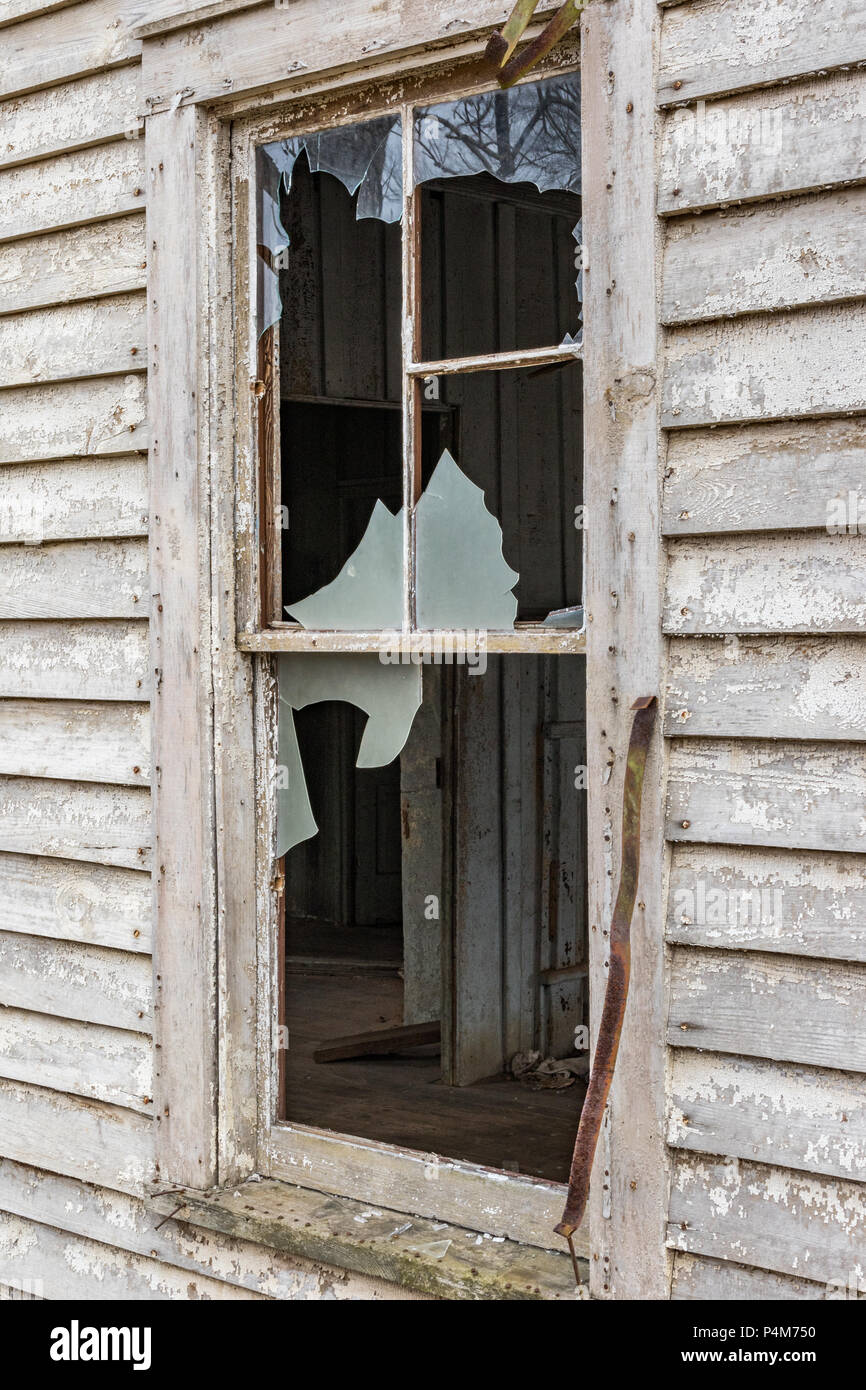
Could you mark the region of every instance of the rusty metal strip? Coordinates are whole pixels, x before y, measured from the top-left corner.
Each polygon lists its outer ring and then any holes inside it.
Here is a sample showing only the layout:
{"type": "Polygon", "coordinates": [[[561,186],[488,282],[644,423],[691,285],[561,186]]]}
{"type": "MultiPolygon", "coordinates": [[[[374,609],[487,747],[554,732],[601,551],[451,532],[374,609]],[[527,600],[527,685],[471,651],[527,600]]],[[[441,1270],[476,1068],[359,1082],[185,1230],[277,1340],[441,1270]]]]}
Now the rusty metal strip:
{"type": "Polygon", "coordinates": [[[628,750],[623,792],[622,839],[620,881],[611,923],[609,969],[601,1020],[585,1102],[581,1113],[570,1172],[566,1204],[561,1221],[554,1229],[567,1240],[577,1270],[572,1238],[583,1217],[588,1197],[590,1173],[614,1072],[625,1012],[630,974],[630,929],[636,898],[640,859],[640,829],[642,790],[650,740],[657,713],[656,696],[646,696],[635,701],[631,708],[635,711],[628,750]]]}
{"type": "Polygon", "coordinates": [[[543,59],[578,20],[587,0],[566,0],[535,39],[516,56],[514,50],[537,8],[538,0],[519,0],[502,29],[492,34],[485,52],[486,61],[496,69],[500,87],[510,87],[543,59]]]}

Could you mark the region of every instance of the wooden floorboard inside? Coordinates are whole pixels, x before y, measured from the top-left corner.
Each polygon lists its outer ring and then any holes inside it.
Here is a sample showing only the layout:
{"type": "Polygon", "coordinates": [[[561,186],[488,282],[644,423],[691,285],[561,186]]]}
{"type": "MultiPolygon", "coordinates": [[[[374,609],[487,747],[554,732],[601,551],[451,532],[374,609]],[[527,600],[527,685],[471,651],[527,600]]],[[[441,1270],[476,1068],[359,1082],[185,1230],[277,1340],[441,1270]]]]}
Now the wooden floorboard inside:
{"type": "Polygon", "coordinates": [[[312,1049],[341,1035],[402,1024],[402,982],[398,975],[303,974],[290,972],[287,981],[287,1019],[290,1036],[286,1070],[288,1119],[301,1123],[562,1182],[566,1181],[585,1087],[581,1080],[561,1091],[535,1091],[507,1077],[463,1088],[450,1087],[441,1083],[439,1055],[429,1048],[401,1057],[383,1057],[314,1064],[312,1049]]]}

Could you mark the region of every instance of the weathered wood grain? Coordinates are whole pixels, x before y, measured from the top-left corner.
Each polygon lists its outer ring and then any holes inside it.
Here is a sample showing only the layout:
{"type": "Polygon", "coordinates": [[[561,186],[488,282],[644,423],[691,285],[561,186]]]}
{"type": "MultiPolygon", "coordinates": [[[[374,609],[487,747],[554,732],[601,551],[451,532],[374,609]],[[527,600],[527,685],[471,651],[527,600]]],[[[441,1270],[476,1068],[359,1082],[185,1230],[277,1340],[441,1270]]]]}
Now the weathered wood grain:
{"type": "Polygon", "coordinates": [[[781,1275],[728,1261],[693,1256],[677,1251],[674,1257],[674,1264],[671,1298],[676,1301],[728,1301],[745,1302],[768,1301],[822,1300],[830,1296],[825,1285],[810,1280],[781,1275]]]}
{"type": "Polygon", "coordinates": [[[675,428],[859,412],[866,408],[866,304],[830,305],[813,311],[773,315],[754,314],[736,321],[724,320],[678,329],[668,335],[665,357],[662,424],[667,428],[675,428]]]}
{"type": "Polygon", "coordinates": [[[87,4],[79,4],[39,14],[0,31],[1,97],[17,95],[131,62],[139,57],[142,45],[131,37],[132,27],[147,18],[150,7],[145,0],[87,0],[87,4]]]}
{"type": "Polygon", "coordinates": [[[143,142],[123,140],[0,171],[0,241],[19,239],[66,227],[74,227],[139,211],[144,207],[143,142]]]}
{"type": "Polygon", "coordinates": [[[12,313],[145,288],[146,282],[145,219],[142,212],[104,222],[0,244],[0,314],[12,313]]]}
{"type": "Polygon", "coordinates": [[[866,760],[858,745],[829,746],[745,740],[696,740],[676,741],[672,746],[668,790],[668,838],[677,841],[734,844],[798,849],[858,852],[866,851],[866,760]]]}
{"type": "Polygon", "coordinates": [[[137,1033],[64,1019],[0,1005],[0,1074],[5,1078],[106,1102],[148,1114],[152,1109],[152,1047],[149,1039],[137,1033]]]}
{"type": "Polygon", "coordinates": [[[671,736],[791,738],[863,741],[866,737],[866,641],[862,638],[820,638],[804,637],[723,639],[690,637],[672,639],[669,650],[665,730],[671,736]]]}
{"type": "Polygon", "coordinates": [[[809,81],[793,89],[782,87],[684,108],[669,115],[665,121],[658,179],[658,210],[668,214],[829,188],[846,183],[863,181],[864,173],[864,134],[866,130],[866,78],[860,71],[809,81]]]}
{"type": "Polygon", "coordinates": [[[0,405],[0,463],[15,463],[41,459],[61,459],[72,456],[127,454],[131,450],[146,450],[148,442],[145,402],[146,382],[143,374],[135,373],[116,378],[10,389],[4,392],[0,405]]]}
{"type": "Polygon", "coordinates": [[[113,376],[129,371],[146,369],[145,295],[139,292],[0,317],[0,388],[86,377],[113,376]]]}
{"type": "Polygon", "coordinates": [[[0,777],[0,850],[26,854],[39,854],[130,868],[149,869],[151,838],[150,797],[146,788],[110,787],[76,782],[18,777],[0,777]]]}
{"type": "Polygon", "coordinates": [[[84,943],[148,955],[151,948],[151,881],[147,873],[45,857],[0,852],[0,920],[8,931],[37,937],[84,943]]]}
{"type": "Polygon", "coordinates": [[[143,539],[109,540],[46,543],[42,545],[8,545],[0,547],[0,618],[131,618],[146,616],[150,607],[147,577],[147,542],[143,539]]]}
{"type": "Polygon", "coordinates": [[[664,612],[664,631],[673,634],[785,634],[856,633],[866,631],[866,590],[863,585],[866,535],[811,534],[798,536],[795,541],[783,533],[772,535],[679,539],[670,543],[664,612]]]}
{"type": "Polygon", "coordinates": [[[668,1244],[676,1249],[756,1266],[823,1284],[838,1296],[853,1274],[854,1285],[863,1286],[863,1231],[866,1220],[866,1191],[862,1184],[796,1173],[733,1159],[726,1162],[681,1155],[675,1166],[672,1186],[668,1244]]]}
{"type": "Polygon", "coordinates": [[[672,853],[666,936],[669,941],[696,946],[766,951],[838,960],[866,961],[866,857],[844,854],[807,854],[791,851],[676,844],[672,853]]]}
{"type": "Polygon", "coordinates": [[[866,1078],[837,1070],[786,1065],[743,1057],[731,1057],[679,1049],[673,1052],[670,1094],[667,1113],[667,1142],[674,1148],[776,1164],[783,1167],[863,1181],[866,1176],[866,1078]]]}
{"type": "Polygon", "coordinates": [[[866,1002],[866,968],[862,965],[759,954],[681,948],[673,952],[668,1039],[670,1047],[691,1047],[860,1072],[866,1071],[866,1040],[859,1025],[866,1002]]]}
{"type": "Polygon", "coordinates": [[[664,257],[661,320],[670,325],[859,298],[866,294],[866,188],[850,188],[797,200],[745,206],[739,209],[673,220],[669,225],[664,257]]]}
{"type": "Polygon", "coordinates": [[[0,1129],[3,1157],[102,1186],[132,1193],[139,1192],[154,1179],[153,1120],[136,1111],[91,1101],[47,1089],[0,1079],[0,1129]]]}
{"type": "Polygon", "coordinates": [[[17,698],[139,701],[148,698],[150,686],[147,622],[92,621],[77,623],[47,620],[30,623],[12,621],[0,622],[0,698],[17,698]]]}
{"type": "Polygon", "coordinates": [[[0,545],[42,542],[146,536],[148,531],[147,462],[145,455],[131,454],[105,460],[65,460],[16,466],[7,464],[0,474],[2,497],[0,501],[0,545]]]}
{"type": "Polygon", "coordinates": [[[663,23],[658,90],[661,105],[777,83],[866,61],[866,37],[859,0],[824,0],[817,8],[806,0],[786,0],[758,8],[749,0],[704,0],[699,4],[681,4],[670,10],[663,23]]]}
{"type": "Polygon", "coordinates": [[[86,944],[41,938],[0,930],[0,1003],[20,1009],[142,1033],[150,1032],[152,983],[150,961],[146,955],[86,944]]]}
{"type": "Polygon", "coordinates": [[[1,700],[0,705],[0,774],[36,777],[63,777],[68,779],[146,787],[150,776],[150,707],[145,703],[84,703],[73,701],[1,700]]]}
{"type": "Polygon", "coordinates": [[[841,503],[847,519],[851,513],[850,494],[855,494],[857,516],[850,515],[855,526],[859,524],[859,498],[866,498],[866,425],[862,418],[849,420],[815,420],[671,432],[669,436],[662,525],[667,536],[767,530],[826,529],[829,515],[836,517],[841,503]]]}
{"type": "MultiPolygon", "coordinates": [[[[139,67],[133,65],[58,86],[0,103],[0,125],[5,135],[0,152],[0,169],[119,138],[138,139],[142,128],[139,67]]],[[[0,33],[0,53],[4,43],[0,33]]]]}

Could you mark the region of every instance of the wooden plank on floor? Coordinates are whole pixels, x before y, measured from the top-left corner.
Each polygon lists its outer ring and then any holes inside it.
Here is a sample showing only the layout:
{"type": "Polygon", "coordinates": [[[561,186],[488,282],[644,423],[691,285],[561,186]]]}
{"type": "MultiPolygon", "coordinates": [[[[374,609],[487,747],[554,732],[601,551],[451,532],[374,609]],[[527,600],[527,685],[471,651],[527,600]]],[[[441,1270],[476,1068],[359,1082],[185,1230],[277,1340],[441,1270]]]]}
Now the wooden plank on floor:
{"type": "Polygon", "coordinates": [[[0,241],[28,238],[40,233],[87,224],[140,211],[144,206],[144,179],[143,142],[123,140],[0,171],[0,241]]]}
{"type": "Polygon", "coordinates": [[[147,621],[122,622],[114,620],[78,622],[42,620],[34,622],[0,621],[0,643],[4,656],[0,669],[0,698],[66,699],[135,701],[148,699],[150,687],[147,621]]]}
{"type": "Polygon", "coordinates": [[[60,772],[67,779],[146,787],[150,776],[150,712],[147,703],[85,703],[73,701],[1,700],[0,705],[0,774],[39,777],[57,777],[60,772]]]}
{"type": "Polygon", "coordinates": [[[0,931],[0,1003],[20,1009],[141,1033],[150,1033],[152,984],[150,958],[142,954],[117,950],[82,943],[40,938],[11,931],[0,931]]]}
{"type": "Polygon", "coordinates": [[[92,1101],[20,1082],[0,1080],[0,1132],[3,1136],[3,1157],[106,1187],[129,1192],[139,1192],[154,1179],[153,1119],[136,1111],[92,1101]]]}
{"type": "Polygon", "coordinates": [[[856,633],[866,631],[866,592],[862,580],[866,550],[866,535],[828,534],[824,532],[790,538],[786,533],[677,539],[670,542],[663,624],[668,634],[711,634],[856,633]]]}
{"type": "Polygon", "coordinates": [[[694,740],[679,740],[672,745],[668,787],[668,838],[675,841],[816,850],[859,852],[866,850],[866,761],[859,745],[843,744],[833,746],[745,740],[694,740]]]}
{"type": "Polygon", "coordinates": [[[17,853],[44,855],[139,869],[150,869],[152,834],[149,791],[143,788],[103,786],[76,782],[18,777],[0,777],[0,850],[17,853]]]}
{"type": "Polygon", "coordinates": [[[0,547],[0,619],[86,618],[134,618],[147,616],[150,606],[148,579],[148,546],[145,538],[47,543],[43,545],[8,545],[0,547]]]}
{"type": "Polygon", "coordinates": [[[671,1088],[667,1112],[667,1141],[672,1147],[707,1154],[717,1154],[776,1164],[782,1167],[864,1181],[866,1177],[866,1077],[820,1067],[787,1065],[748,1058],[677,1049],[672,1056],[671,1088]]]}
{"type": "Polygon", "coordinates": [[[148,532],[147,459],[143,454],[131,454],[107,460],[62,460],[54,462],[4,466],[0,478],[2,489],[0,545],[145,536],[148,532]]]}
{"type": "Polygon", "coordinates": [[[150,1038],[137,1033],[64,1019],[0,1005],[0,1077],[106,1102],[149,1114],[152,1110],[152,1047],[150,1038]]]}
{"type": "Polygon", "coordinates": [[[8,931],[43,938],[84,943],[147,955],[151,949],[151,879],[148,873],[53,858],[0,852],[0,919],[8,931]]]}
{"type": "Polygon", "coordinates": [[[775,952],[792,955],[866,962],[866,859],[863,855],[806,853],[791,850],[679,844],[672,848],[666,939],[686,945],[775,952]]]}
{"type": "Polygon", "coordinates": [[[836,961],[822,961],[751,952],[741,953],[678,947],[672,955],[668,1046],[706,1049],[856,1072],[866,1072],[866,1038],[857,1025],[866,1007],[866,966],[836,961]]]}
{"type": "Polygon", "coordinates": [[[831,518],[843,516],[859,525],[859,498],[866,495],[866,423],[861,417],[849,420],[817,420],[678,431],[669,434],[663,508],[663,528],[666,535],[807,529],[825,530],[831,518]],[[852,492],[856,500],[853,509],[850,504],[852,492]]]}
{"type": "Polygon", "coordinates": [[[121,295],[0,317],[0,388],[87,377],[113,376],[129,371],[146,369],[145,296],[142,292],[121,295]]]}
{"type": "Polygon", "coordinates": [[[0,402],[0,463],[19,463],[41,459],[61,459],[91,455],[106,456],[148,450],[148,434],[146,420],[146,380],[144,374],[136,372],[119,377],[67,383],[13,388],[3,392],[0,402]]]}
{"type": "Polygon", "coordinates": [[[866,741],[866,638],[818,637],[769,638],[677,637],[670,642],[664,731],[671,737],[744,737],[866,741]]]}
{"type": "Polygon", "coordinates": [[[142,211],[107,221],[0,244],[0,315],[146,288],[145,219],[142,211]]]}

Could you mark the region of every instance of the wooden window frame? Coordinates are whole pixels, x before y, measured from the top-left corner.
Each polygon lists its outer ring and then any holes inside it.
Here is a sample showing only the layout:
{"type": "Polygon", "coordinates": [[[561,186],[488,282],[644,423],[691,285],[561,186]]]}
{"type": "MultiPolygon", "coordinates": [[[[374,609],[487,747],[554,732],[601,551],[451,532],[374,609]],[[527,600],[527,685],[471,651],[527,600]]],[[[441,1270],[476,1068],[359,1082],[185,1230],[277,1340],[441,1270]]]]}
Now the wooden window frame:
{"type": "MultiPolygon", "coordinates": [[[[400,85],[403,101],[446,99],[478,84],[485,29],[423,45],[424,5],[407,7],[405,44],[362,58],[340,52],[341,36],[322,44],[311,70],[295,77],[299,37],[277,29],[271,9],[226,0],[206,13],[142,29],[147,179],[153,709],[154,740],[155,1106],[158,1183],[201,1188],[234,1184],[255,1172],[559,1249],[550,1229],[561,1212],[561,1186],[275,1121],[275,923],[279,884],[271,879],[274,816],[267,762],[276,717],[271,653],[300,647],[309,638],[262,626],[256,516],[259,495],[257,363],[249,277],[234,277],[234,263],[251,268],[255,258],[252,179],[232,156],[231,126],[286,134],[290,119],[320,127],[323,104],[354,102],[354,119],[369,113],[371,83],[400,85]],[[190,40],[201,29],[209,42],[198,50],[190,40]]],[[[584,222],[589,268],[585,300],[590,348],[585,363],[588,536],[588,727],[590,856],[590,970],[594,1034],[605,981],[604,927],[619,854],[613,830],[630,724],[629,697],[658,690],[661,678],[658,379],[660,364],[656,276],[654,55],[658,21],[655,0],[593,0],[582,22],[584,222]]],[[[654,742],[644,793],[644,849],[629,1018],[590,1197],[591,1288],[599,1296],[665,1297],[666,1157],[660,1120],[664,1101],[663,918],[665,881],[661,735],[654,742]]],[[[315,635],[309,647],[361,650],[369,634],[315,635]]],[[[540,650],[520,629],[487,650],[540,650]]],[[[573,652],[576,633],[559,631],[552,650],[573,652]]],[[[575,34],[570,55],[547,71],[574,67],[575,34]]]]}

